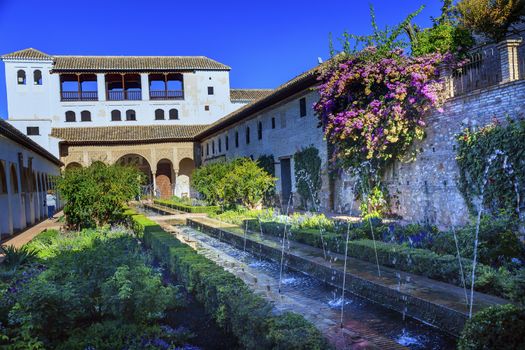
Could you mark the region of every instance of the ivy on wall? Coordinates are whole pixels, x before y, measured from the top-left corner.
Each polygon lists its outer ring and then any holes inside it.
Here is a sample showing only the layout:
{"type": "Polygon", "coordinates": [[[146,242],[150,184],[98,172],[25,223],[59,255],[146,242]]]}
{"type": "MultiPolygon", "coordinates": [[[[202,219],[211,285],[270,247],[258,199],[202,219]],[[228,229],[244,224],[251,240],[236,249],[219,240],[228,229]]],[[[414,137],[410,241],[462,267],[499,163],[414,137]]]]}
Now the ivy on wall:
{"type": "Polygon", "coordinates": [[[319,156],[319,150],[312,145],[299,151],[294,154],[294,172],[297,191],[301,197],[301,205],[307,209],[309,201],[315,206],[318,204],[318,194],[321,188],[322,183],[321,176],[321,159],[319,156]]]}
{"type": "Polygon", "coordinates": [[[487,213],[496,214],[502,211],[518,216],[523,207],[523,202],[525,198],[525,120],[513,121],[509,120],[504,125],[495,119],[489,124],[476,130],[466,129],[457,136],[459,148],[457,154],[457,162],[460,174],[458,183],[458,187],[465,199],[471,213],[475,214],[478,210],[476,200],[480,199],[483,192],[483,208],[487,213]]]}
{"type": "Polygon", "coordinates": [[[258,165],[262,168],[269,174],[273,177],[275,176],[275,160],[273,154],[269,155],[262,155],[257,159],[258,165]]]}

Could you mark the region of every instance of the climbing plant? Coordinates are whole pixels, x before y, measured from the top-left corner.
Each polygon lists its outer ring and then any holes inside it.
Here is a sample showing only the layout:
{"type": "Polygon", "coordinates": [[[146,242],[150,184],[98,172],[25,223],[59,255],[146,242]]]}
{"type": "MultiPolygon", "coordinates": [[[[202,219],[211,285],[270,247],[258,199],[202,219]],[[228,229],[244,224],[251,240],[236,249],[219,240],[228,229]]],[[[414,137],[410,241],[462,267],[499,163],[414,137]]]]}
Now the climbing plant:
{"type": "Polygon", "coordinates": [[[294,171],[297,191],[301,197],[301,203],[304,208],[308,207],[309,200],[315,208],[317,204],[318,200],[318,194],[321,188],[322,183],[321,176],[321,159],[319,156],[319,150],[312,145],[302,149],[294,154],[294,171]]]}
{"type": "Polygon", "coordinates": [[[275,176],[275,160],[273,154],[269,155],[261,155],[257,160],[258,165],[262,168],[269,174],[272,176],[275,176]]]}
{"type": "Polygon", "coordinates": [[[460,174],[458,184],[459,189],[464,197],[469,208],[473,214],[477,212],[476,199],[480,199],[483,190],[483,209],[492,214],[504,211],[518,215],[525,195],[525,120],[507,120],[504,124],[495,119],[490,123],[483,127],[476,129],[465,128],[457,137],[458,146],[457,157],[457,162],[460,174]]]}
{"type": "MultiPolygon", "coordinates": [[[[415,154],[412,146],[415,141],[423,139],[427,116],[434,109],[439,108],[443,100],[443,87],[439,67],[447,58],[448,54],[434,53],[414,57],[406,54],[402,47],[407,45],[397,39],[419,10],[408,16],[403,22],[391,29],[379,30],[375,21],[372,10],[372,20],[373,34],[367,37],[352,36],[346,33],[342,53],[333,56],[331,60],[323,66],[319,79],[321,83],[319,87],[320,98],[314,108],[322,126],[327,140],[332,146],[331,160],[339,167],[349,169],[352,175],[359,176],[361,185],[357,187],[363,198],[383,203],[380,182],[384,169],[394,161],[412,159],[415,154]],[[351,49],[365,46],[359,51],[351,49]]],[[[363,208],[379,207],[370,203],[363,208]]]]}

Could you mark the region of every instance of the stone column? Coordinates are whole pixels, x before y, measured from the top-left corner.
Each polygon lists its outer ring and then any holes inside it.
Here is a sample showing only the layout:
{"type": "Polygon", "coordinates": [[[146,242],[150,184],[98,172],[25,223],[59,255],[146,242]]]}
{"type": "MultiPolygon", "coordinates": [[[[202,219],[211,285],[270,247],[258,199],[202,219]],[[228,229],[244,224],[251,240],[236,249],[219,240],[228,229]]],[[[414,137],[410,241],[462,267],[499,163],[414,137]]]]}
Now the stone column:
{"type": "Polygon", "coordinates": [[[106,89],[105,78],[105,74],[102,73],[98,73],[96,74],[97,78],[97,88],[98,100],[101,101],[106,101],[106,89]]]}
{"type": "Polygon", "coordinates": [[[507,39],[497,44],[500,55],[501,79],[502,83],[514,81],[519,79],[519,67],[518,60],[517,49],[521,42],[521,39],[507,39]]]}
{"type": "Polygon", "coordinates": [[[141,80],[141,85],[142,99],[143,101],[147,101],[150,99],[149,84],[149,80],[148,73],[142,73],[140,74],[141,80]]]}
{"type": "Polygon", "coordinates": [[[172,172],[174,172],[174,179],[173,184],[174,186],[173,191],[173,195],[180,197],[180,192],[179,194],[177,190],[178,180],[178,175],[179,171],[180,170],[176,169],[172,172]]]}
{"type": "Polygon", "coordinates": [[[157,190],[156,181],[156,171],[154,172],[152,172],[153,189],[153,194],[155,198],[156,195],[156,188],[157,190]]]}

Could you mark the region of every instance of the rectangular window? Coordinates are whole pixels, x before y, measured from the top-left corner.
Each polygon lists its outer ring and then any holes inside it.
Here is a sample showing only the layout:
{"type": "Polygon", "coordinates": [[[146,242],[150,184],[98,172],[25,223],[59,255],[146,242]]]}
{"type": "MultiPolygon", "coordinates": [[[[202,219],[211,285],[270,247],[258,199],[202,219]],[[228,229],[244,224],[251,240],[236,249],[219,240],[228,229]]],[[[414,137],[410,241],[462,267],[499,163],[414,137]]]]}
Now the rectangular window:
{"type": "Polygon", "coordinates": [[[272,129],[275,129],[276,125],[275,117],[272,117],[271,120],[271,125],[272,129]]]}
{"type": "Polygon", "coordinates": [[[230,137],[226,136],[225,141],[225,146],[227,152],[229,149],[229,138],[230,137]]]}
{"type": "Polygon", "coordinates": [[[301,98],[299,101],[300,105],[300,117],[305,117],[307,113],[306,112],[306,100],[305,98],[301,98]]]}
{"type": "Polygon", "coordinates": [[[204,111],[209,111],[210,109],[209,105],[205,105],[204,109],[206,110],[204,111]]]}
{"type": "Polygon", "coordinates": [[[26,130],[26,134],[30,136],[40,135],[39,132],[39,127],[27,127],[26,130]]]}
{"type": "Polygon", "coordinates": [[[214,87],[210,86],[206,89],[208,89],[208,95],[214,95],[214,87]]]}

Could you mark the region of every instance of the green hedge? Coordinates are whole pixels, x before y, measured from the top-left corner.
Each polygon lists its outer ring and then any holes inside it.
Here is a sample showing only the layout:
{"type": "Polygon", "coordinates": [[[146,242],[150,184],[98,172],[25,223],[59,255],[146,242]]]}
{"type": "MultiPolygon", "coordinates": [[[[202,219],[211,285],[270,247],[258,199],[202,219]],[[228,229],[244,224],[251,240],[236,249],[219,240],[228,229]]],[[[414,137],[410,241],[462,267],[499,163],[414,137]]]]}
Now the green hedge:
{"type": "Polygon", "coordinates": [[[153,201],[155,204],[182,211],[192,213],[214,213],[220,210],[220,206],[194,206],[177,202],[170,200],[163,200],[157,199],[153,201]]]}
{"type": "Polygon", "coordinates": [[[252,293],[246,285],[241,280],[179,241],[152,221],[141,215],[131,215],[132,225],[138,236],[143,236],[144,244],[151,249],[155,257],[166,263],[177,278],[204,305],[206,309],[222,327],[234,334],[245,349],[324,349],[329,347],[322,335],[313,325],[305,320],[302,316],[288,312],[281,315],[274,315],[270,304],[262,298],[252,293]]]}
{"type": "MultiPolygon", "coordinates": [[[[380,265],[424,276],[462,287],[459,264],[456,256],[450,255],[441,255],[426,249],[418,249],[399,244],[376,241],[377,254],[380,265]]],[[[503,297],[517,299],[508,292],[514,288],[512,275],[503,269],[497,269],[478,263],[476,269],[476,290],[503,297]]],[[[374,246],[374,242],[369,239],[354,239],[349,242],[348,256],[376,264],[374,246]]],[[[311,229],[292,229],[289,238],[294,241],[315,247],[322,248],[319,230],[311,229]]],[[[326,249],[343,255],[345,251],[345,237],[340,233],[326,231],[322,233],[326,249]]],[[[263,232],[281,238],[284,230],[284,224],[275,222],[260,222],[263,232]]],[[[470,285],[472,260],[462,258],[462,263],[467,284],[470,285]]],[[[260,229],[258,220],[248,220],[248,227],[257,233],[260,229]]],[[[362,235],[351,230],[351,234],[354,238],[362,235]]]]}
{"type": "Polygon", "coordinates": [[[465,350],[492,349],[525,349],[525,308],[510,304],[493,306],[476,313],[472,319],[468,320],[463,330],[458,343],[458,350],[465,350]]]}

